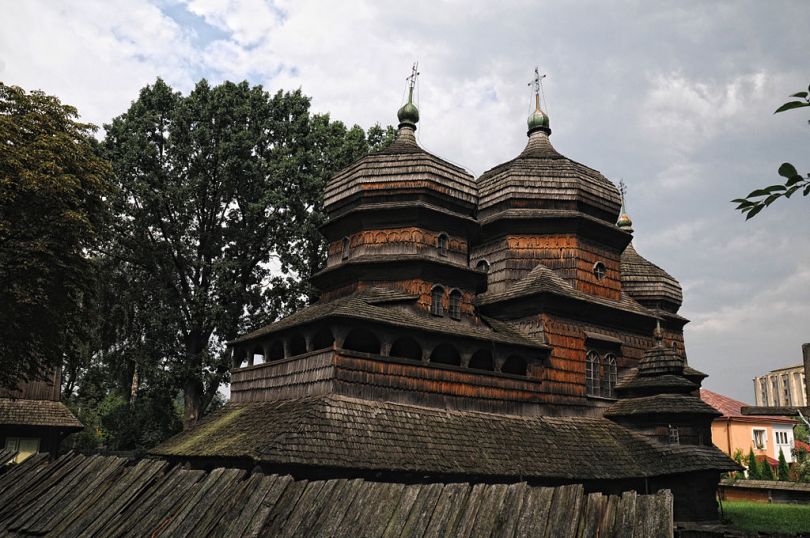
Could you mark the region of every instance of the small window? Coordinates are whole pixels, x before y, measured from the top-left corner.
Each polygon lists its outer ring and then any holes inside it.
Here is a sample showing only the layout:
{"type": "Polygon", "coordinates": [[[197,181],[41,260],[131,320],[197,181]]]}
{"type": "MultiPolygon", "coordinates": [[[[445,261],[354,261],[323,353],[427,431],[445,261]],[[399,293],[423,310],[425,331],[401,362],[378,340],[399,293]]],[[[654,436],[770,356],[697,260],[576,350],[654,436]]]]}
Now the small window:
{"type": "Polygon", "coordinates": [[[599,355],[596,351],[589,351],[586,357],[586,389],[587,395],[594,396],[601,396],[600,383],[600,373],[601,359],[599,355]]]}
{"type": "Polygon", "coordinates": [[[438,236],[438,252],[440,256],[447,256],[448,244],[448,236],[443,233],[438,236]]]}
{"type": "Polygon", "coordinates": [[[593,267],[593,273],[597,280],[603,280],[606,275],[606,265],[602,262],[596,262],[593,267]]]}
{"type": "Polygon", "coordinates": [[[462,296],[461,292],[457,290],[453,290],[449,296],[449,316],[453,319],[457,320],[461,319],[461,302],[462,296]]]}
{"type": "Polygon", "coordinates": [[[490,267],[489,263],[485,260],[481,260],[477,262],[476,266],[476,270],[483,273],[488,273],[490,269],[490,267]]]}
{"type": "Polygon", "coordinates": [[[443,316],[444,314],[442,303],[444,295],[444,289],[440,286],[435,286],[431,292],[431,314],[438,316],[443,316]]]}
{"type": "Polygon", "coordinates": [[[342,241],[342,259],[346,260],[349,256],[350,250],[350,241],[348,237],[344,237],[342,241]]]}
{"type": "Polygon", "coordinates": [[[753,429],[753,441],[755,448],[760,449],[765,449],[766,445],[765,436],[766,438],[766,430],[762,429],[753,429]]]}
{"type": "Polygon", "coordinates": [[[39,452],[40,442],[39,438],[29,438],[7,437],[5,447],[8,450],[17,451],[17,455],[14,460],[15,463],[21,463],[33,455],[39,452]]]}
{"type": "Polygon", "coordinates": [[[670,444],[679,444],[679,428],[674,426],[670,425],[668,427],[668,440],[670,444]]]}
{"type": "Polygon", "coordinates": [[[604,358],[600,374],[602,394],[603,397],[614,398],[614,391],[617,380],[617,363],[615,355],[611,354],[607,354],[604,358]]]}

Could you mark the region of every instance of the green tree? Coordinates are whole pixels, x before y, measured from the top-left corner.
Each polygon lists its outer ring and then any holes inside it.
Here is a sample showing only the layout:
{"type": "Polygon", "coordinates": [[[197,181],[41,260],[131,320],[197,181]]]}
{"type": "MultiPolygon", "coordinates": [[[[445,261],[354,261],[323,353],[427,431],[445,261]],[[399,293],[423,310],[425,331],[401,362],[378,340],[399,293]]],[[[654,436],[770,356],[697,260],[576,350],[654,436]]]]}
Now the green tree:
{"type": "Polygon", "coordinates": [[[748,479],[755,480],[761,479],[760,466],[753,451],[753,449],[749,449],[749,453],[747,457],[747,471],[748,479]]]}
{"type": "Polygon", "coordinates": [[[77,110],[39,91],[27,93],[22,88],[0,84],[0,268],[0,361],[0,386],[12,387],[19,382],[37,378],[58,365],[88,338],[86,317],[95,291],[94,264],[90,257],[104,231],[108,215],[105,197],[110,195],[110,166],[99,154],[92,135],[95,126],[78,122],[77,110]]]}
{"type": "MultiPolygon", "coordinates": [[[[750,219],[781,197],[790,198],[795,192],[801,191],[804,197],[810,195],[810,172],[804,178],[791,163],[783,163],[778,170],[778,174],[787,180],[782,184],[777,184],[752,191],[749,195],[744,198],[732,200],[732,203],[738,203],[737,210],[746,215],[746,220],[750,219]]],[[[810,99],[808,92],[802,91],[792,95],[796,100],[785,103],[776,110],[774,114],[799,108],[810,107],[810,99]]],[[[810,91],[810,85],[807,90],[810,91]]]]}
{"type": "Polygon", "coordinates": [[[779,481],[785,481],[789,480],[789,468],[785,457],[781,447],[779,451],[778,461],[777,476],[779,481]]]}
{"type": "Polygon", "coordinates": [[[358,126],[349,129],[325,115],[310,115],[308,98],[299,91],[269,94],[260,87],[227,82],[212,88],[204,79],[185,97],[159,80],[143,89],[131,108],[108,125],[103,147],[114,168],[118,195],[113,199],[115,235],[108,249],[109,256],[132,268],[137,276],[136,303],[150,324],[143,334],[160,333],[155,340],[163,366],[171,372],[184,394],[184,424],[188,427],[201,417],[230,371],[223,344],[240,333],[267,323],[315,298],[306,278],[323,266],[326,248],[317,228],[323,221],[323,185],[332,174],[372,149],[371,144],[384,145],[392,130],[375,127],[368,135],[358,126]]]}
{"type": "MultiPolygon", "coordinates": [[[[733,460],[743,468],[743,454],[742,449],[739,448],[734,451],[733,456],[733,460]]],[[[729,478],[739,479],[743,479],[746,477],[742,471],[737,471],[730,474],[729,478]]]]}
{"type": "Polygon", "coordinates": [[[774,475],[773,470],[770,464],[766,459],[761,462],[760,469],[760,479],[765,480],[773,480],[775,479],[774,475]]]}

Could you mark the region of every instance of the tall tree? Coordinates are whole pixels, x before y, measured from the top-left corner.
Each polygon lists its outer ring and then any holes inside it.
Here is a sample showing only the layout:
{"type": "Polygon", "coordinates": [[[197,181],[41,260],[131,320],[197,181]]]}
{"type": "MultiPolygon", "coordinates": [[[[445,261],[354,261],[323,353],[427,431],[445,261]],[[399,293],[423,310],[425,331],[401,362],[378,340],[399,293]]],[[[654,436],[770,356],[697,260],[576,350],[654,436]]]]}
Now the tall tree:
{"type": "MultiPolygon", "coordinates": [[[[315,297],[305,279],[323,265],[324,243],[316,228],[322,221],[322,192],[327,177],[372,149],[364,131],[356,126],[350,129],[324,115],[310,115],[308,98],[299,91],[269,94],[260,87],[227,82],[212,88],[204,79],[185,97],[160,80],[142,90],[127,112],[108,125],[104,147],[114,169],[119,195],[114,199],[115,239],[109,250],[110,255],[138,270],[141,309],[166,336],[164,354],[184,391],[184,423],[187,428],[200,418],[230,370],[223,343],[245,331],[267,323],[315,297]]],[[[384,143],[391,130],[374,129],[372,143],[384,143]]]]}
{"type": "Polygon", "coordinates": [[[0,259],[0,386],[12,387],[19,382],[36,378],[57,365],[88,337],[86,314],[95,288],[94,265],[89,256],[95,248],[107,221],[105,198],[110,194],[110,166],[98,153],[92,134],[95,130],[94,125],[78,122],[77,110],[39,91],[27,93],[22,88],[0,84],[0,259]]]}
{"type": "MultiPolygon", "coordinates": [[[[753,449],[749,449],[749,453],[747,457],[747,465],[748,479],[754,480],[758,480],[762,478],[760,470],[760,466],[753,451],[753,449]]],[[[767,465],[767,462],[764,463],[767,465]]]]}
{"type": "Polygon", "coordinates": [[[789,468],[785,456],[781,447],[780,446],[778,460],[777,476],[778,480],[783,481],[789,481],[789,468]]]}

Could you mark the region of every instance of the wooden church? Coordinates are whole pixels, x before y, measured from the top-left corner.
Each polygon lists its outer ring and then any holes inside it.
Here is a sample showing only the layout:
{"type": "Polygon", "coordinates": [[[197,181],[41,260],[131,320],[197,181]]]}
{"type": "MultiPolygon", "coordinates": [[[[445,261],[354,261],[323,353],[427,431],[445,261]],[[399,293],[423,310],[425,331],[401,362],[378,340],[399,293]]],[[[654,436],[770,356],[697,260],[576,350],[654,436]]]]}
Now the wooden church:
{"type": "Polygon", "coordinates": [[[413,102],[413,76],[407,103],[398,111],[399,131],[391,146],[360,159],[330,179],[324,193],[328,220],[321,230],[329,243],[327,265],[311,279],[320,292],[319,302],[232,342],[233,364],[230,404],[152,452],[202,469],[222,465],[290,474],[297,478],[357,478],[386,482],[452,482],[546,485],[583,484],[585,491],[650,493],[669,488],[675,495],[675,520],[717,519],[715,492],[721,474],[738,466],[711,443],[710,424],[719,412],[701,401],[698,390],[705,375],[687,366],[683,337],[682,292],[675,278],[634,251],[632,226],[616,186],[597,171],[562,155],[551,145],[549,119],[541,109],[537,78],[535,111],[529,116],[527,146],[514,158],[475,178],[463,169],[423,150],[414,138],[420,114],[413,102]]]}

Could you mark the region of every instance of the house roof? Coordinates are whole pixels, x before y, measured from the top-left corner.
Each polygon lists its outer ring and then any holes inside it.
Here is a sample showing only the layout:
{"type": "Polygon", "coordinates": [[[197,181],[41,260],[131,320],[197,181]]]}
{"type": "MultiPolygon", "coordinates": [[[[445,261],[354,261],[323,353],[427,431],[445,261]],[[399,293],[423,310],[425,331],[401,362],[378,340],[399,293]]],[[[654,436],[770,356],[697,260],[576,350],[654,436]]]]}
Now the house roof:
{"type": "Polygon", "coordinates": [[[706,415],[719,416],[719,412],[696,397],[688,394],[657,394],[650,396],[638,397],[620,400],[613,404],[605,413],[605,417],[624,417],[644,415],[675,414],[694,415],[706,415]]]}
{"type": "Polygon", "coordinates": [[[410,309],[400,307],[402,303],[414,302],[418,296],[391,289],[372,288],[324,303],[318,303],[302,309],[279,321],[238,338],[234,343],[250,340],[297,326],[329,318],[342,318],[357,319],[366,322],[370,321],[407,328],[464,337],[537,348],[547,348],[547,345],[525,334],[503,322],[485,319],[476,325],[457,321],[444,317],[431,316],[426,313],[422,314],[410,309]]]}
{"type": "Polygon", "coordinates": [[[716,448],[707,446],[664,445],[603,418],[587,417],[526,417],[465,411],[455,411],[334,396],[321,396],[272,402],[229,404],[192,429],[179,434],[153,450],[156,455],[184,457],[240,457],[271,464],[294,464],[330,468],[475,476],[516,477],[579,480],[615,479],[656,476],[708,469],[723,471],[738,469],[736,464],[716,448]]]}
{"type": "Polygon", "coordinates": [[[429,482],[405,483],[338,478],[326,480],[296,480],[291,476],[224,468],[207,471],[173,466],[164,461],[148,459],[133,462],[120,457],[68,454],[52,462],[36,455],[0,476],[0,533],[4,536],[86,536],[107,537],[130,536],[337,536],[433,537],[440,536],[599,536],[607,538],[622,536],[673,536],[673,496],[668,489],[652,495],[638,495],[632,490],[619,495],[586,494],[582,485],[554,487],[533,487],[523,482],[508,484],[433,483],[429,482]]]}
{"type": "Polygon", "coordinates": [[[4,398],[0,398],[0,425],[51,427],[80,430],[83,426],[63,403],[57,401],[4,398]]]}
{"type": "Polygon", "coordinates": [[[745,421],[788,423],[796,422],[792,419],[778,416],[769,416],[765,415],[759,416],[755,416],[743,415],[741,411],[742,407],[746,407],[750,405],[745,403],[706,389],[700,388],[700,395],[702,400],[722,413],[722,418],[727,418],[737,419],[745,421]]]}

